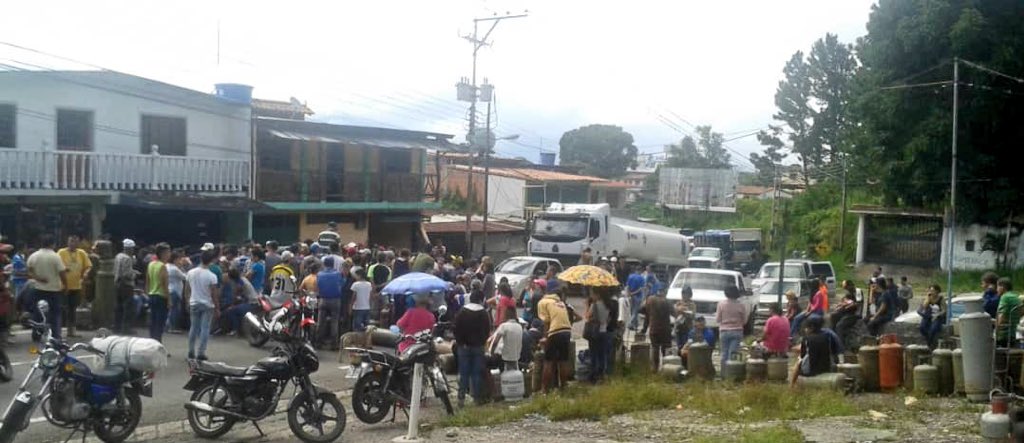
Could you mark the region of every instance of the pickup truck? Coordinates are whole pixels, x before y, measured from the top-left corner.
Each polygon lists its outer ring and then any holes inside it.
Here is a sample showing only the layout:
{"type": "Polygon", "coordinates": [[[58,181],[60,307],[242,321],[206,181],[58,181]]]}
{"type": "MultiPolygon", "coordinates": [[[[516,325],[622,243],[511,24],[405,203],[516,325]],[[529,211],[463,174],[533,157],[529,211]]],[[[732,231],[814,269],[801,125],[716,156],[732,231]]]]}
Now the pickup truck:
{"type": "Polygon", "coordinates": [[[695,315],[704,317],[708,327],[717,328],[716,314],[718,303],[725,300],[724,290],[728,286],[733,285],[739,288],[741,294],[740,302],[747,305],[748,319],[744,329],[745,335],[753,332],[758,302],[757,298],[745,287],[742,274],[736,271],[709,269],[685,268],[677,272],[667,292],[667,299],[674,302],[682,299],[682,288],[689,286],[693,292],[693,300],[696,306],[696,311],[695,315]]]}
{"type": "Polygon", "coordinates": [[[688,257],[688,267],[692,268],[721,269],[725,269],[725,261],[722,250],[716,247],[697,247],[692,250],[688,257]]]}

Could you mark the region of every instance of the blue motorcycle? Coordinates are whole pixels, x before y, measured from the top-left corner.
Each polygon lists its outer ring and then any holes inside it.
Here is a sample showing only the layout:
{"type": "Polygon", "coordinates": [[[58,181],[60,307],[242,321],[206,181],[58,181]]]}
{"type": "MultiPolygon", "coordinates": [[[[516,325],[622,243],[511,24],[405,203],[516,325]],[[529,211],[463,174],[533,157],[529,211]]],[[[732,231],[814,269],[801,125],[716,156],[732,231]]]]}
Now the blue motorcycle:
{"type": "Polygon", "coordinates": [[[142,411],[141,396],[152,397],[152,374],[116,366],[93,370],[71,354],[82,350],[102,357],[104,353],[85,343],[70,345],[52,336],[45,318],[49,308],[47,301],[38,301],[37,308],[43,319],[39,322],[31,321],[31,327],[43,337],[42,348],[33,350],[38,356],[15,396],[5,411],[0,429],[0,443],[11,443],[17,434],[28,427],[30,419],[36,407],[40,407],[46,420],[58,427],[72,430],[68,440],[81,432],[83,440],[90,430],[101,440],[108,443],[121,443],[132,434],[140,421],[142,411]],[[38,374],[42,385],[35,395],[27,388],[38,374]]]}

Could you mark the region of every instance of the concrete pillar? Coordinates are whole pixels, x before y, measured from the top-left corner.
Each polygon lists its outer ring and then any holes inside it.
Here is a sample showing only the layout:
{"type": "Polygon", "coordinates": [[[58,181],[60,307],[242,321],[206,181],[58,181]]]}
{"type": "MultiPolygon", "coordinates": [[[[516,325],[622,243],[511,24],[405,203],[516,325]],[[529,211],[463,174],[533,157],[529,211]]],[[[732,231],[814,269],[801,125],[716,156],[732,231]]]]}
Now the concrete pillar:
{"type": "Polygon", "coordinates": [[[866,214],[858,214],[857,240],[856,259],[856,263],[860,264],[864,263],[865,257],[864,259],[866,244],[866,214]]]}
{"type": "Polygon", "coordinates": [[[96,250],[100,257],[98,270],[96,275],[95,288],[95,296],[92,306],[92,325],[97,328],[102,327],[112,329],[114,325],[114,315],[116,295],[116,289],[114,281],[114,255],[112,243],[107,240],[99,240],[95,242],[96,250]]]}
{"type": "Polygon", "coordinates": [[[102,232],[102,225],[105,218],[105,204],[101,202],[92,202],[90,205],[90,239],[100,239],[102,232]]]}

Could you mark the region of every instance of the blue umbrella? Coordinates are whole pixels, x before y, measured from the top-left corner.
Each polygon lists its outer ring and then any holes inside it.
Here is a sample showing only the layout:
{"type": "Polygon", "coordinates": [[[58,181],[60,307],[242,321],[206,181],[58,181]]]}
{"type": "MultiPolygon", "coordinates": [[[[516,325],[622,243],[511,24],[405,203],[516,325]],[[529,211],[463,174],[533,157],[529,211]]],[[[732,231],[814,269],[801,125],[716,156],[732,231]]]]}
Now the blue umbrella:
{"type": "Polygon", "coordinates": [[[432,291],[445,291],[448,287],[448,283],[438,277],[424,273],[414,272],[402,276],[393,280],[386,285],[382,291],[383,293],[395,295],[405,294],[406,292],[419,293],[428,293],[432,291]]]}

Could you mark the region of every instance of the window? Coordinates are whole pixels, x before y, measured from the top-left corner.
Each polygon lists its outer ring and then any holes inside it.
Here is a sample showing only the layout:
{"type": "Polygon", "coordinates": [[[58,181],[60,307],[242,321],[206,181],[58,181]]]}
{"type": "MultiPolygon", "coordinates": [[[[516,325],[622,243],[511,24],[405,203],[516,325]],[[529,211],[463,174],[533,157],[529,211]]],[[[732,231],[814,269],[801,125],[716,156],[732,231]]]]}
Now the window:
{"type": "Polygon", "coordinates": [[[973,240],[967,240],[965,244],[965,248],[966,252],[974,252],[975,250],[975,241],[973,240]]]}
{"type": "Polygon", "coordinates": [[[264,136],[259,139],[257,146],[257,150],[259,158],[259,167],[261,170],[282,171],[292,171],[291,164],[292,142],[274,137],[264,136]]]}
{"type": "Polygon", "coordinates": [[[160,155],[185,156],[187,147],[186,118],[143,115],[141,119],[141,153],[146,154],[152,153],[151,146],[158,145],[160,155]]]}
{"type": "Polygon", "coordinates": [[[589,228],[589,238],[596,238],[600,237],[600,222],[597,220],[591,220],[589,228]]]}
{"type": "Polygon", "coordinates": [[[57,149],[71,151],[91,151],[93,148],[93,112],[76,110],[57,109],[57,149]]]}
{"type": "Polygon", "coordinates": [[[0,104],[0,148],[16,148],[16,109],[15,105],[9,104],[0,104]]]}

